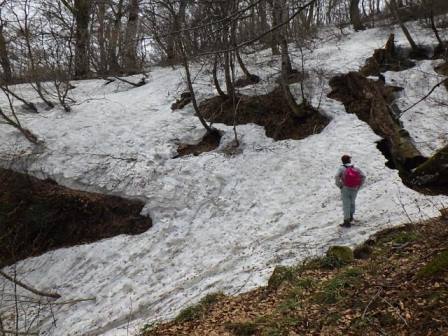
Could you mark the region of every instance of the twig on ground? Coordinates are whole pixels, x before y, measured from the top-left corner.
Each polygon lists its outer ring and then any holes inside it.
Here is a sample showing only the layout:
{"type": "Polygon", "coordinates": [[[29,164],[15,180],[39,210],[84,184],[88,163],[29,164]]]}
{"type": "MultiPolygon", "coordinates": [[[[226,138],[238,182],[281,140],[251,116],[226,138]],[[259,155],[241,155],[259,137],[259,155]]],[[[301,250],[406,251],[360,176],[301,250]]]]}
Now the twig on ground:
{"type": "MultiPolygon", "coordinates": [[[[388,300],[383,297],[382,300],[392,308],[396,311],[398,309],[392,305],[388,300]]],[[[408,328],[409,326],[405,318],[398,312],[397,313],[400,318],[404,323],[408,328]]]]}
{"type": "Polygon", "coordinates": [[[382,287],[381,289],[380,287],[377,292],[372,298],[365,308],[362,315],[362,319],[364,319],[367,312],[371,304],[380,296],[383,291],[382,287]]]}
{"type": "Polygon", "coordinates": [[[37,332],[22,332],[10,330],[2,329],[0,329],[0,333],[2,333],[2,335],[9,335],[7,334],[16,335],[21,335],[19,336],[26,335],[34,335],[38,336],[40,334],[37,332]]]}
{"type": "Polygon", "coordinates": [[[17,285],[37,295],[47,297],[55,298],[57,299],[61,297],[62,296],[57,293],[49,293],[40,291],[31,287],[12,277],[0,270],[0,275],[17,285]]]}

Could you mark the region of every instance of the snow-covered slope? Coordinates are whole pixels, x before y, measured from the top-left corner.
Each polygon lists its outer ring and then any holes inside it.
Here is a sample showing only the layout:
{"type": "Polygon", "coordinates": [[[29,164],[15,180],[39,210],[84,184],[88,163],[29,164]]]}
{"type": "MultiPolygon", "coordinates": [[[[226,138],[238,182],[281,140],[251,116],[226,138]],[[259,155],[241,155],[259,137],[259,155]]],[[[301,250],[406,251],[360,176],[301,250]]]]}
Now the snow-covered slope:
{"type": "MultiPolygon", "coordinates": [[[[385,159],[376,147],[379,137],[354,115],[347,114],[340,103],[327,98],[329,78],[336,74],[358,69],[373,52],[384,44],[389,32],[381,28],[322,41],[314,52],[307,52],[305,67],[313,73],[323,72],[325,81],[319,82],[318,76],[311,76],[307,84],[313,95],[313,103],[333,119],[323,132],[299,141],[275,141],[266,137],[262,128],[255,125],[238,126],[242,152],[231,156],[222,149],[234,138],[232,128],[217,124],[225,133],[218,150],[200,155],[173,159],[177,142],[197,142],[204,132],[189,105],[182,112],[169,110],[182,82],[182,69],[154,68],[146,86],[127,90],[126,84],[104,86],[100,80],[77,82],[73,94],[78,103],[68,115],[58,108],[35,115],[21,115],[23,123],[46,141],[46,148],[35,152],[13,129],[0,125],[0,154],[6,166],[6,158],[28,155],[28,160],[21,162],[32,174],[49,176],[64,185],[143,199],[146,203],[145,211],[154,219],[154,227],[137,237],[120,236],[95,243],[55,251],[19,262],[16,266],[18,276],[37,288],[56,290],[67,300],[94,296],[97,300],[53,307],[55,326],[51,315],[42,315],[39,329],[43,335],[125,335],[139,329],[145,321],[170,318],[208,293],[220,291],[235,294],[265,284],[275,264],[296,264],[305,257],[321,252],[330,244],[357,244],[378,230],[408,221],[437,215],[437,209],[448,204],[448,198],[422,196],[403,185],[396,171],[386,168],[385,159]],[[368,175],[366,186],[359,194],[357,216],[361,222],[349,230],[338,227],[342,217],[339,191],[334,185],[333,179],[342,153],[351,153],[355,161],[368,175]]],[[[422,142],[422,148],[428,155],[446,140],[446,130],[441,126],[448,121],[448,113],[426,101],[406,114],[405,127],[422,142]]],[[[386,80],[407,87],[399,105],[409,105],[425,91],[418,84],[427,73],[433,73],[431,61],[421,61],[416,68],[400,73],[385,73],[386,80]]],[[[273,69],[252,66],[252,70],[266,79],[273,69]]],[[[213,94],[210,85],[198,85],[200,98],[213,94]]],[[[254,62],[266,62],[271,58],[267,52],[252,57],[254,62]]],[[[264,82],[246,92],[264,92],[271,84],[264,82]]],[[[27,96],[33,95],[28,86],[16,88],[27,96]]],[[[396,31],[398,43],[406,44],[400,31],[396,31]]],[[[204,74],[200,79],[202,83],[210,83],[204,74]]],[[[443,87],[435,94],[446,95],[443,87]]],[[[419,35],[421,41],[430,37],[419,35]]]]}

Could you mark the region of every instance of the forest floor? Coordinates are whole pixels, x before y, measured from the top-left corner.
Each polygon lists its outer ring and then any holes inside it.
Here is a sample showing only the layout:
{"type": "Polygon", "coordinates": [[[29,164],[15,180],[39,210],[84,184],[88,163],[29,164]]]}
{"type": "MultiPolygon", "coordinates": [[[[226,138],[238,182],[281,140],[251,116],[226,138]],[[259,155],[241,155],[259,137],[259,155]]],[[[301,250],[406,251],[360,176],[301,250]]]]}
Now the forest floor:
{"type": "Polygon", "coordinates": [[[198,304],[183,310],[172,322],[156,325],[146,325],[142,332],[143,336],[194,335],[261,335],[265,336],[284,335],[448,335],[448,211],[444,209],[440,217],[422,222],[409,224],[377,233],[353,251],[342,248],[332,249],[324,257],[305,261],[294,267],[276,267],[267,286],[236,296],[226,296],[221,293],[209,294],[198,304]]]}

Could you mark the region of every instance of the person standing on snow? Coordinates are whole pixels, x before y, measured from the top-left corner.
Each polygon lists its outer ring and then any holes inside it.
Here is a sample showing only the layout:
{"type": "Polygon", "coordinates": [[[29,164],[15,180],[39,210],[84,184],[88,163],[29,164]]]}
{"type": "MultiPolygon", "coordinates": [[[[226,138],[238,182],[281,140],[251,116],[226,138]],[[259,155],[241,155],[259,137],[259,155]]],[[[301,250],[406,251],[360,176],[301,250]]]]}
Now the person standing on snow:
{"type": "Polygon", "coordinates": [[[339,226],[346,227],[350,227],[352,222],[355,211],[355,202],[357,194],[359,190],[363,185],[366,177],[364,173],[358,168],[354,166],[351,162],[351,157],[348,155],[341,156],[342,166],[339,168],[335,177],[335,182],[337,187],[340,188],[341,192],[343,206],[344,222],[339,226]]]}

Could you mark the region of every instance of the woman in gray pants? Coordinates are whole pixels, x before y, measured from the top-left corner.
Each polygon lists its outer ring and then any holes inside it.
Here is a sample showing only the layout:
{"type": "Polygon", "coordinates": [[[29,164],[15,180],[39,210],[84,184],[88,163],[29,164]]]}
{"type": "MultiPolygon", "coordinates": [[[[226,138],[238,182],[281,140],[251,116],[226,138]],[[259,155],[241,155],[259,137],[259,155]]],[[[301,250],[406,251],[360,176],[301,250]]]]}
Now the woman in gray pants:
{"type": "Polygon", "coordinates": [[[340,225],[343,227],[350,227],[352,222],[356,207],[355,204],[357,193],[364,183],[366,177],[364,173],[358,168],[354,166],[351,162],[351,157],[348,155],[343,155],[341,158],[342,164],[339,168],[335,177],[335,181],[336,185],[340,188],[341,192],[343,206],[344,222],[340,225]]]}

